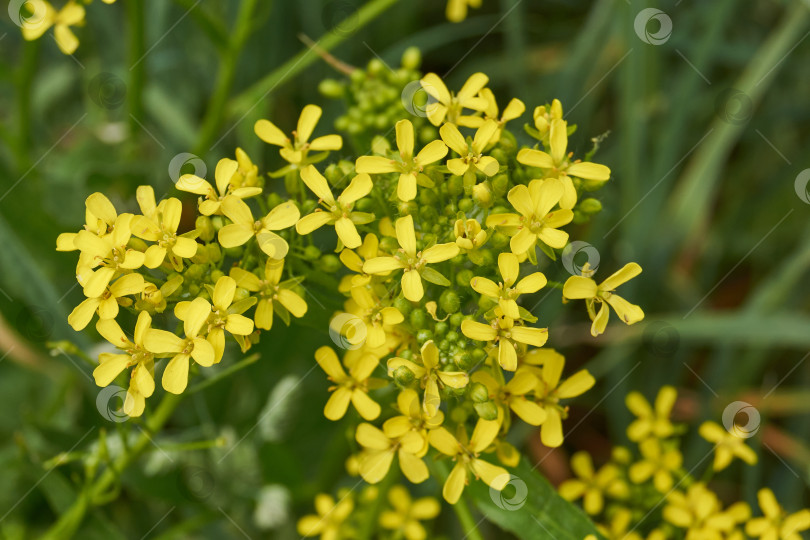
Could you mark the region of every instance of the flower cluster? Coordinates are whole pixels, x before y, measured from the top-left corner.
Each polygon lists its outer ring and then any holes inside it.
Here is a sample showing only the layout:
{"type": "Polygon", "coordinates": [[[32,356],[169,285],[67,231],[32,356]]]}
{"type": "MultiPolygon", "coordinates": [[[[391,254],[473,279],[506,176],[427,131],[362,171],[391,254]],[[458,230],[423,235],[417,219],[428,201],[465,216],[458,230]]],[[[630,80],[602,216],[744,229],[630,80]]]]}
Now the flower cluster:
{"type": "MultiPolygon", "coordinates": [[[[611,175],[606,166],[575,158],[568,150],[568,126],[558,101],[536,108],[526,129],[527,146],[510,129],[525,112],[525,104],[513,98],[501,113],[485,74],[476,73],[455,93],[434,73],[419,80],[428,99],[420,117],[400,103],[391,126],[377,126],[370,154],[324,164],[332,151],[345,151],[341,135],[316,133],[322,110],[313,104],[303,108],[295,130],[260,119],[254,133],[271,148],[278,167],[263,175],[242,150],[216,164],[213,182],[187,173],[175,187],[198,198],[193,205],[174,197],[156,199],[153,187],[141,186],[137,192],[138,213],[121,213],[99,192],[88,197],[85,228],[59,236],[56,249],[80,252],[76,274],[86,298],[70,315],[69,323],[79,331],[97,318],[96,329],[118,350],[103,353],[93,376],[101,387],[129,373],[125,413],[142,415],[159,371],[164,390],[182,394],[194,372],[221,362],[230,340],[246,352],[279,316],[285,324],[308,313],[304,276],[344,297],[344,309],[333,317],[329,332],[339,349],[323,345],[313,356],[332,384],[323,411],[328,420],[352,419],[356,446],[347,468],[372,485],[400,474],[415,485],[434,475],[443,482],[443,499],[455,505],[470,481],[481,480],[495,490],[503,489],[521,454],[506,438],[517,420],[538,428],[540,440],[550,448],[562,445],[569,400],[591,389],[596,380],[584,369],[565,376],[565,357],[547,345],[549,328],[537,325],[538,291],[562,288],[562,300],[584,299],[599,334],[606,329],[608,303],[627,325],[640,321],[644,312],[614,294],[615,287],[641,271],[637,264],[629,265],[598,285],[582,275],[554,282],[553,273],[566,276],[557,259],[570,240],[567,228],[599,210],[584,193],[601,188],[611,175]],[[282,176],[290,199],[263,188],[282,176]],[[132,339],[122,328],[135,327],[132,339]]],[[[301,533],[351,537],[352,498],[322,495],[315,501],[319,518],[308,516],[299,525],[301,533]]],[[[418,521],[435,516],[435,502],[412,501],[401,486],[385,490],[396,511],[382,514],[380,525],[416,539],[418,521]]],[[[354,137],[372,128],[364,123],[354,137]]]]}
{"type": "MultiPolygon", "coordinates": [[[[60,50],[65,54],[73,54],[78,47],[79,41],[71,27],[83,26],[85,19],[85,9],[83,4],[89,4],[91,0],[70,0],[57,10],[46,0],[28,0],[19,4],[20,10],[19,16],[23,39],[30,41],[38,39],[49,29],[53,28],[55,40],[60,50]]],[[[116,0],[101,0],[107,4],[112,4],[116,0]]]]}
{"type": "Polygon", "coordinates": [[[801,532],[810,529],[810,509],[788,514],[778,503],[772,491],[767,488],[760,489],[757,495],[762,517],[754,517],[751,507],[743,501],[725,505],[709,485],[712,475],[724,469],[736,458],[752,466],[757,462],[757,455],[734,430],[727,430],[715,422],[706,421],[699,428],[699,435],[714,446],[709,450],[714,459],[704,475],[699,477],[693,475],[695,469],[685,470],[679,445],[686,426],[671,422],[670,416],[678,395],[672,386],[662,387],[652,405],[638,392],[629,393],[625,402],[636,418],[627,428],[627,437],[638,446],[635,453],[624,447],[614,447],[609,461],[597,469],[590,454],[581,450],[572,456],[571,467],[576,477],[564,482],[557,488],[561,496],[569,500],[581,500],[584,510],[597,521],[600,532],[609,540],[665,540],[669,538],[735,540],[750,538],[798,540],[801,532]]]}

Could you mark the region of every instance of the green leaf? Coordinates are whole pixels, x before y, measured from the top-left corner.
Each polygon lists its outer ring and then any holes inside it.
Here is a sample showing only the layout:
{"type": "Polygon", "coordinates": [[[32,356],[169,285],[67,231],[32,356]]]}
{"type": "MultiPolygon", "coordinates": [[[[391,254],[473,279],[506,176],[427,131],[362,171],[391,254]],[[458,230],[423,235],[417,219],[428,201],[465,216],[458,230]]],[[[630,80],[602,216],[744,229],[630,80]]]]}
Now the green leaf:
{"type": "Polygon", "coordinates": [[[421,277],[427,281],[434,284],[442,286],[448,286],[452,283],[445,277],[437,271],[429,267],[424,267],[420,272],[421,277]]]}
{"type": "Polygon", "coordinates": [[[602,538],[591,521],[582,510],[559,496],[547,480],[522,459],[518,466],[511,470],[512,479],[502,492],[492,490],[482,482],[471,482],[469,489],[476,507],[483,513],[487,520],[523,539],[552,538],[556,540],[582,540],[589,534],[602,538]]]}

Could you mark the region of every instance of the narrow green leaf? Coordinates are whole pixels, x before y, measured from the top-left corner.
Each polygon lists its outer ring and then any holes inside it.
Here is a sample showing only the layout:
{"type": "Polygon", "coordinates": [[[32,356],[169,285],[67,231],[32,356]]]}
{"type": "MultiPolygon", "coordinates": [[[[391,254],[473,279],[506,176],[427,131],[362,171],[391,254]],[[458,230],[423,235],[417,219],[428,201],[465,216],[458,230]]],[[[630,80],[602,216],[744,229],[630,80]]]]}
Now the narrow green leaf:
{"type": "Polygon", "coordinates": [[[429,267],[425,267],[419,272],[422,278],[431,283],[442,286],[448,286],[452,283],[449,280],[437,271],[429,267]]]}

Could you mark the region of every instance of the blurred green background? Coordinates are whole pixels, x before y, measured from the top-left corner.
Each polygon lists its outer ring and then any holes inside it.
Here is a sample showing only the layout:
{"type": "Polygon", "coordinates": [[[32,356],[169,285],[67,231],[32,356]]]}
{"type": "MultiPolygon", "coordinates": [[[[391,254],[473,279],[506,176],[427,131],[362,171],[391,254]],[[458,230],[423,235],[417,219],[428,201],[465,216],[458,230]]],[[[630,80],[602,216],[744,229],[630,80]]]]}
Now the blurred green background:
{"type": "MultiPolygon", "coordinates": [[[[90,351],[97,336],[72,332],[65,317],[82,298],[74,280],[75,255],[54,252],[56,234],[81,226],[86,195],[101,190],[121,209],[133,210],[136,185],[152,184],[158,194],[173,192],[168,163],[181,152],[200,156],[209,169],[241,145],[264,171],[276,168],[276,153],[253,135],[252,124],[261,117],[289,127],[307,102],[324,106],[324,127],[344,111],[342,103],[318,95],[320,80],[341,75],[301,43],[303,33],[349,64],[363,66],[376,57],[395,67],[408,45],[422,49],[424,72],[435,71],[457,89],[471,73],[484,70],[501,105],[516,96],[527,103],[526,123],[534,107],[560,97],[569,122],[578,124],[570,149],[584,154],[592,138],[608,132],[595,159],[611,167],[613,178],[599,194],[605,210],[575,234],[596,248],[605,275],[632,259],[645,270],[622,294],[645,308],[646,321],[633,327],[614,327],[598,341],[590,338],[582,313],[567,314],[551,328],[550,345],[560,349],[573,367],[587,366],[598,379],[597,387],[576,402],[566,426],[567,442],[542,465],[553,481],[565,476],[565,455],[583,447],[600,456],[624,441],[626,392],[636,389],[651,398],[662,384],[675,384],[681,393],[675,416],[694,425],[707,418],[719,421],[724,408],[738,399],[752,404],[760,414],[757,435],[750,440],[762,456],[757,467],[733,466],[718,479],[727,494],[753,502],[757,487],[769,485],[790,511],[806,505],[810,475],[810,430],[808,276],[810,245],[807,142],[810,129],[810,2],[778,0],[688,2],[486,0],[460,24],[446,22],[443,2],[380,0],[363,5],[362,1],[169,2],[120,0],[111,6],[95,2],[87,8],[87,25],[76,30],[82,45],[73,57],[61,54],[49,32],[36,42],[24,42],[12,18],[0,19],[0,342],[0,533],[9,538],[35,537],[74,499],[80,459],[54,469],[47,461],[63,451],[83,452],[104,428],[111,443],[140,434],[138,424],[110,422],[99,413],[90,367],[74,355],[48,353],[44,342],[69,339],[90,351]]],[[[263,358],[224,381],[185,400],[146,457],[126,472],[117,501],[92,511],[80,532],[82,538],[262,536],[293,539],[295,517],[310,511],[314,493],[333,490],[349,451],[347,423],[329,423],[321,414],[327,383],[320,372],[309,378],[314,348],[329,341],[326,321],[341,299],[318,294],[304,323],[271,331],[257,349],[263,358]],[[180,451],[184,443],[221,438],[225,447],[180,451]]],[[[708,442],[688,439],[686,470],[706,456],[708,442]]],[[[545,324],[562,309],[553,295],[534,311],[545,324]]],[[[527,431],[523,449],[535,460],[545,459],[536,434],[527,431]]],[[[450,518],[438,528],[455,538],[450,518]]]]}

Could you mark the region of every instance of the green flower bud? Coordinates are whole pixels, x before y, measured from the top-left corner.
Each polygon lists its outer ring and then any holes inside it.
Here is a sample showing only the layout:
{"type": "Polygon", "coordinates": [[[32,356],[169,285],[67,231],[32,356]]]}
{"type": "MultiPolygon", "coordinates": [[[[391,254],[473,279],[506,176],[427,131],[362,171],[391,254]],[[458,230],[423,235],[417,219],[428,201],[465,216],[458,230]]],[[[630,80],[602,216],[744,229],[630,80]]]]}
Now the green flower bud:
{"type": "Polygon", "coordinates": [[[475,403],[474,407],[479,417],[484,420],[496,420],[498,416],[498,410],[496,405],[492,401],[488,401],[483,403],[475,403]]]}
{"type": "Polygon", "coordinates": [[[459,327],[463,319],[463,314],[459,312],[452,315],[451,315],[449,319],[448,319],[451,326],[455,328],[459,327]]]}
{"type": "Polygon", "coordinates": [[[438,343],[438,347],[440,350],[445,352],[449,350],[450,346],[450,344],[447,340],[443,340],[438,343]]]}
{"type": "Polygon", "coordinates": [[[490,249],[482,249],[478,251],[482,258],[481,266],[493,265],[495,262],[495,257],[493,251],[490,249]]]}
{"type": "Polygon", "coordinates": [[[464,189],[464,193],[468,196],[472,196],[472,191],[477,182],[475,171],[468,169],[463,176],[462,181],[464,189]]]}
{"type": "Polygon", "coordinates": [[[234,302],[246,299],[250,296],[250,291],[247,290],[237,286],[236,291],[234,297],[234,302]]]}
{"type": "Polygon", "coordinates": [[[503,174],[495,177],[492,181],[492,186],[493,192],[496,197],[503,197],[507,193],[509,180],[507,175],[503,174]]]}
{"type": "Polygon", "coordinates": [[[347,116],[344,115],[339,117],[335,121],[335,128],[339,131],[347,131],[349,124],[349,120],[347,116]]]}
{"type": "Polygon", "coordinates": [[[198,234],[199,239],[205,242],[211,242],[215,235],[214,227],[209,216],[200,216],[196,217],[195,228],[198,234]]]}
{"type": "Polygon", "coordinates": [[[587,198],[579,202],[578,209],[585,214],[589,215],[593,215],[599,213],[602,209],[602,204],[599,200],[592,198],[587,198]]]}
{"type": "Polygon", "coordinates": [[[326,97],[334,99],[342,97],[345,91],[345,86],[340,82],[333,79],[324,79],[319,83],[318,88],[319,92],[326,97]]]}
{"type": "Polygon", "coordinates": [[[214,283],[222,277],[224,277],[224,273],[220,270],[216,269],[218,270],[213,270],[210,274],[210,281],[214,283]]]}
{"type": "MultiPolygon", "coordinates": [[[[438,213],[436,210],[436,208],[428,203],[421,203],[425,205],[420,207],[419,214],[422,220],[427,223],[431,223],[435,222],[438,218],[438,213]]],[[[429,190],[423,190],[424,193],[429,190]]]]}
{"type": "Polygon", "coordinates": [[[276,192],[271,192],[267,197],[268,207],[272,209],[281,204],[283,201],[282,197],[276,192]]]}
{"type": "Polygon", "coordinates": [[[472,355],[468,352],[461,352],[456,355],[454,359],[457,366],[462,370],[467,370],[473,367],[474,361],[472,355]]]}
{"type": "Polygon", "coordinates": [[[379,245],[379,249],[385,252],[392,253],[396,252],[399,248],[396,238],[384,236],[380,240],[379,245]]]}
{"type": "Polygon", "coordinates": [[[460,176],[452,175],[447,182],[447,189],[449,194],[457,197],[462,194],[464,190],[463,185],[462,179],[460,176]]]}
{"type": "Polygon", "coordinates": [[[473,198],[478,205],[483,208],[488,208],[492,203],[492,193],[487,181],[478,184],[473,187],[473,198]]]}
{"type": "Polygon", "coordinates": [[[419,308],[412,311],[409,316],[409,321],[412,326],[417,330],[425,328],[428,320],[428,316],[425,310],[421,308],[419,308]]]}
{"type": "Polygon", "coordinates": [[[463,198],[458,201],[458,209],[466,214],[472,210],[474,205],[473,200],[469,198],[463,198]]]}
{"type": "Polygon", "coordinates": [[[411,312],[413,308],[411,302],[404,297],[400,296],[393,301],[393,305],[404,317],[408,317],[411,312]]]}
{"type": "Polygon", "coordinates": [[[333,254],[326,254],[321,257],[319,262],[319,266],[322,271],[329,273],[333,273],[341,268],[342,264],[337,256],[333,254]]]}
{"type": "Polygon", "coordinates": [[[401,386],[406,386],[412,383],[415,377],[414,373],[409,369],[405,366],[400,366],[394,370],[393,376],[396,383],[401,386]]]}
{"type": "Polygon", "coordinates": [[[605,181],[589,180],[583,180],[581,184],[583,190],[588,192],[595,191],[602,188],[605,184],[605,181]]]}
{"type": "Polygon", "coordinates": [[[499,232],[495,232],[490,238],[490,244],[494,249],[499,251],[509,243],[509,237],[499,232]]]}
{"type": "Polygon", "coordinates": [[[572,221],[573,223],[578,225],[586,223],[590,220],[590,216],[587,215],[578,210],[574,210],[574,217],[572,221]]]}
{"type": "Polygon", "coordinates": [[[219,244],[211,243],[206,246],[205,249],[207,253],[208,260],[214,263],[218,263],[222,259],[222,255],[221,250],[219,244]]]}
{"type": "Polygon", "coordinates": [[[366,80],[367,77],[365,71],[361,69],[355,69],[349,74],[350,80],[354,83],[360,83],[366,80]]]}
{"type": "Polygon", "coordinates": [[[454,343],[459,339],[459,333],[453,330],[451,330],[447,332],[445,337],[449,342],[454,343]]]}
{"type": "Polygon", "coordinates": [[[184,280],[189,281],[197,281],[201,279],[207,269],[206,265],[202,264],[192,264],[186,269],[184,276],[184,280]]]}
{"type": "Polygon", "coordinates": [[[455,407],[450,411],[450,415],[451,421],[455,424],[463,424],[466,422],[469,415],[467,411],[462,407],[455,407]]]}
{"type": "Polygon", "coordinates": [[[221,216],[212,216],[211,219],[212,224],[214,228],[214,230],[218,232],[225,224],[225,220],[226,219],[221,216]]]}
{"type": "Polygon", "coordinates": [[[417,342],[421,345],[430,340],[433,339],[433,332],[427,329],[421,329],[417,331],[416,338],[417,342]]]}
{"type": "Polygon", "coordinates": [[[469,269],[463,269],[456,274],[456,281],[458,285],[465,287],[469,287],[471,281],[474,276],[473,270],[469,269]]]}
{"type": "Polygon", "coordinates": [[[466,392],[466,388],[460,388],[446,387],[446,389],[449,395],[453,397],[458,398],[462,397],[466,392]]]}
{"type": "MultiPolygon", "coordinates": [[[[506,153],[511,155],[516,153],[517,147],[517,141],[514,135],[507,129],[502,130],[500,139],[498,145],[499,149],[506,153]]],[[[501,161],[500,158],[495,158],[498,159],[500,164],[505,164],[507,160],[501,161]]]]}
{"type": "Polygon", "coordinates": [[[400,201],[398,204],[398,209],[400,216],[405,217],[403,216],[410,215],[416,213],[418,209],[418,205],[413,201],[406,202],[400,201]]]}
{"type": "Polygon", "coordinates": [[[490,298],[482,295],[479,299],[478,304],[479,308],[486,311],[494,307],[498,303],[490,298]]]}
{"type": "Polygon", "coordinates": [[[434,334],[437,336],[442,336],[448,331],[448,327],[449,327],[447,323],[443,321],[438,321],[434,326],[434,334]]]}
{"type": "Polygon", "coordinates": [[[473,349],[471,353],[474,363],[478,363],[482,361],[486,358],[487,354],[485,350],[481,348],[475,348],[477,349],[473,349]]]}
{"type": "Polygon", "coordinates": [[[305,247],[303,257],[305,260],[314,261],[318,259],[321,255],[320,249],[313,245],[308,245],[310,246],[305,247]]]}
{"type": "Polygon", "coordinates": [[[133,249],[144,252],[148,249],[148,245],[141,239],[133,236],[129,239],[128,246],[133,249]]]}
{"type": "Polygon", "coordinates": [[[413,353],[411,349],[404,349],[404,350],[400,352],[398,356],[402,358],[407,360],[411,360],[413,357],[413,353]]]}
{"type": "Polygon", "coordinates": [[[311,213],[317,206],[317,201],[310,199],[306,199],[301,206],[300,212],[302,216],[311,213]]]}
{"type": "Polygon", "coordinates": [[[476,403],[482,403],[486,402],[490,400],[489,396],[489,392],[486,386],[479,382],[475,382],[470,385],[470,391],[469,389],[470,398],[476,403]]]}
{"type": "Polygon", "coordinates": [[[420,67],[421,61],[421,54],[420,50],[416,47],[408,47],[404,52],[402,56],[401,63],[403,68],[415,70],[420,67]]]}
{"type": "Polygon", "coordinates": [[[374,208],[373,200],[369,198],[363,198],[355,203],[355,210],[363,212],[372,212],[374,208]]]}
{"type": "Polygon", "coordinates": [[[188,288],[188,292],[193,296],[197,296],[200,292],[200,286],[197,284],[190,284],[188,288]]]}
{"type": "Polygon", "coordinates": [[[339,182],[343,176],[342,172],[341,172],[336,163],[332,163],[328,165],[324,171],[324,177],[328,180],[329,184],[333,186],[339,182]]]}
{"type": "Polygon", "coordinates": [[[499,165],[504,166],[508,161],[507,156],[501,148],[496,147],[489,152],[490,156],[494,158],[498,161],[499,165]]]}
{"type": "Polygon", "coordinates": [[[461,303],[459,295],[453,289],[446,289],[441,295],[439,299],[439,305],[444,312],[448,314],[452,314],[458,311],[461,303]]]}

